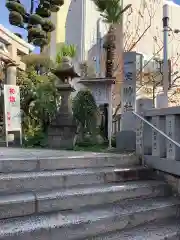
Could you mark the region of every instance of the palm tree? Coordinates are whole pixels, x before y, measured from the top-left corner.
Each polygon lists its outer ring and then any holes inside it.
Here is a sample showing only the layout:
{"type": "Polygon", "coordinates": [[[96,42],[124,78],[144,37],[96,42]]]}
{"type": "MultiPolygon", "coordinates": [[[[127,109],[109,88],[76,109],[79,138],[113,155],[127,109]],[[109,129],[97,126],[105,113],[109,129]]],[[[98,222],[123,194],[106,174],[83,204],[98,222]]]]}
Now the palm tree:
{"type": "Polygon", "coordinates": [[[106,50],[106,77],[113,77],[113,73],[115,56],[115,47],[116,49],[115,40],[115,28],[116,24],[118,24],[122,23],[122,16],[125,11],[132,6],[129,3],[124,9],[122,5],[122,0],[92,0],[96,6],[98,11],[100,12],[104,22],[108,24],[109,24],[109,28],[104,45],[104,47],[106,50]]]}

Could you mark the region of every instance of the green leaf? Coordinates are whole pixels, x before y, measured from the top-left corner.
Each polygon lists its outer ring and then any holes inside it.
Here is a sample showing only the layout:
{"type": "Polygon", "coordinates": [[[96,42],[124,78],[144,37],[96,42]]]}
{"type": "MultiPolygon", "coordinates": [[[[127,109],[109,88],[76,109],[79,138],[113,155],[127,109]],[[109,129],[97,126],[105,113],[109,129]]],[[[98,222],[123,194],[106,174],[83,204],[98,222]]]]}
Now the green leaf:
{"type": "Polygon", "coordinates": [[[60,64],[62,62],[62,58],[67,56],[71,58],[74,58],[76,56],[77,52],[77,47],[76,49],[75,45],[71,44],[70,45],[66,44],[62,44],[59,48],[57,52],[56,59],[56,63],[60,64]]]}
{"type": "Polygon", "coordinates": [[[60,96],[55,86],[55,78],[51,75],[39,75],[36,70],[35,65],[32,61],[30,65],[29,63],[25,72],[19,71],[17,77],[17,83],[20,87],[21,97],[21,109],[23,113],[22,124],[23,122],[23,133],[25,137],[25,141],[28,146],[33,144],[33,138],[34,140],[34,145],[41,145],[44,140],[40,133],[46,133],[49,125],[57,110],[57,106],[59,102],[60,96]]]}
{"type": "Polygon", "coordinates": [[[96,103],[96,102],[92,94],[89,90],[82,90],[78,92],[73,100],[73,104],[72,107],[74,116],[76,119],[81,125],[83,129],[87,128],[87,131],[92,133],[96,128],[97,122],[98,109],[96,103]]]}
{"type": "MultiPolygon", "coordinates": [[[[96,6],[98,11],[100,12],[102,17],[104,21],[105,22],[110,24],[114,24],[122,22],[121,21],[122,15],[124,12],[122,8],[122,0],[106,0],[108,1],[102,0],[92,0],[96,6]]],[[[126,7],[125,10],[127,10],[126,7]]]]}

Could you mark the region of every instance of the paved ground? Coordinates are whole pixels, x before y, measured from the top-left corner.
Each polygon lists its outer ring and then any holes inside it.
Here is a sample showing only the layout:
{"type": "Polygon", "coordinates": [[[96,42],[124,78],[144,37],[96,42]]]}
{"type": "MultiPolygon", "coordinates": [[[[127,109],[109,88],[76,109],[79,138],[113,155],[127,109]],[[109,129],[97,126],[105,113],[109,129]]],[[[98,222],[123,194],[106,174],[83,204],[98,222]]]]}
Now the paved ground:
{"type": "Polygon", "coordinates": [[[23,158],[25,157],[26,159],[37,158],[55,157],[57,156],[61,158],[68,157],[66,158],[92,157],[96,157],[100,156],[111,157],[115,155],[117,156],[119,154],[109,153],[101,153],[85,152],[58,150],[39,149],[32,149],[14,148],[10,148],[0,147],[0,159],[4,159],[8,158],[15,159],[19,158],[23,158]]]}

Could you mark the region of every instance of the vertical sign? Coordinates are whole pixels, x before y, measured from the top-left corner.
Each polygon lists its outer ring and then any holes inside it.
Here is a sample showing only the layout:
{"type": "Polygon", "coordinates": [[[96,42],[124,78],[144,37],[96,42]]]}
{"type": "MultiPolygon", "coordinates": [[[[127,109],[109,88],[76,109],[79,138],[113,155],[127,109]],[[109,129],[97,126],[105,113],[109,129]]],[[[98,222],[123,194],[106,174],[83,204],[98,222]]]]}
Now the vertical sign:
{"type": "MultiPolygon", "coordinates": [[[[14,85],[4,85],[4,103],[5,117],[6,135],[7,138],[8,132],[19,131],[20,135],[20,140],[22,139],[21,134],[21,120],[20,101],[20,91],[18,86],[14,85]]],[[[7,139],[5,140],[8,142],[7,139]]],[[[8,143],[6,144],[8,145],[8,143]]]]}
{"type": "Polygon", "coordinates": [[[135,109],[136,93],[136,81],[137,73],[140,71],[142,58],[140,54],[138,54],[135,52],[125,52],[124,55],[124,65],[123,69],[124,77],[122,87],[121,97],[121,101],[122,105],[121,106],[121,113],[127,112],[128,111],[132,111],[135,109]]]}
{"type": "Polygon", "coordinates": [[[136,154],[142,155],[143,153],[143,123],[144,125],[143,121],[137,118],[136,119],[135,125],[136,127],[136,154]]]}
{"type": "Polygon", "coordinates": [[[124,66],[123,68],[124,76],[122,88],[122,102],[121,100],[122,106],[122,113],[133,110],[135,105],[135,101],[136,75],[136,61],[135,54],[137,53],[130,52],[126,52],[128,53],[124,53],[124,66]]]}

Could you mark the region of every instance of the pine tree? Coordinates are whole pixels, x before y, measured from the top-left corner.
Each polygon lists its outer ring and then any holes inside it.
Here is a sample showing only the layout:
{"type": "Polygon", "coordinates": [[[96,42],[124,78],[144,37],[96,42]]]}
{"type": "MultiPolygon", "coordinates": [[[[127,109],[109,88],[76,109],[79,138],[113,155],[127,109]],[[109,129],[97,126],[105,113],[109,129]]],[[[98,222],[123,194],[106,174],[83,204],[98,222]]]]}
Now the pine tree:
{"type": "MultiPolygon", "coordinates": [[[[57,12],[59,11],[61,6],[64,4],[64,0],[26,0],[28,4],[29,1],[30,7],[28,11],[27,12],[25,4],[21,3],[21,0],[7,0],[6,3],[6,7],[9,11],[9,20],[10,24],[24,29],[27,30],[27,34],[28,42],[33,44],[36,46],[40,47],[41,49],[46,45],[48,44],[48,34],[56,29],[53,23],[49,20],[52,13],[53,12],[57,12]]],[[[20,37],[22,37],[18,34],[15,34],[20,37]]]]}

